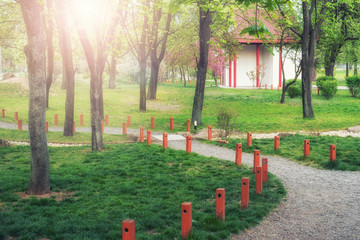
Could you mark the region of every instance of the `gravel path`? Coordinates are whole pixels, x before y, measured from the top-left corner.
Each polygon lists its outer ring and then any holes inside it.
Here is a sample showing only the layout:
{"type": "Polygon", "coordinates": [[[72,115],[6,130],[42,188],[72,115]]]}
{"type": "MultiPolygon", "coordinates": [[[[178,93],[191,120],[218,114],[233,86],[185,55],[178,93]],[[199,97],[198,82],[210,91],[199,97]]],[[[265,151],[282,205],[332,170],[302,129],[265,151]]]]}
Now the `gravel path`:
{"type": "MultiPolygon", "coordinates": [[[[232,240],[245,239],[360,239],[360,172],[353,172],[321,170],[301,165],[280,157],[266,156],[269,160],[269,171],[279,177],[285,186],[288,193],[286,199],[280,204],[279,208],[263,220],[261,224],[246,231],[238,235],[233,235],[232,240]]],[[[194,140],[192,144],[192,151],[205,156],[211,156],[225,160],[234,161],[235,155],[235,151],[229,149],[211,145],[204,144],[194,140]]],[[[185,150],[185,140],[179,141],[169,141],[168,145],[172,148],[181,150],[185,150]]],[[[243,153],[243,163],[252,166],[253,154],[243,153]]],[[[105,127],[105,133],[122,134],[122,128],[109,128],[105,127]]],[[[13,124],[0,122],[0,128],[4,128],[17,129],[17,125],[13,124]]],[[[80,132],[89,132],[89,128],[76,128],[80,132]]],[[[139,133],[136,129],[128,129],[128,133],[139,133]]],[[[50,131],[60,131],[63,129],[50,127],[50,131]]]]}

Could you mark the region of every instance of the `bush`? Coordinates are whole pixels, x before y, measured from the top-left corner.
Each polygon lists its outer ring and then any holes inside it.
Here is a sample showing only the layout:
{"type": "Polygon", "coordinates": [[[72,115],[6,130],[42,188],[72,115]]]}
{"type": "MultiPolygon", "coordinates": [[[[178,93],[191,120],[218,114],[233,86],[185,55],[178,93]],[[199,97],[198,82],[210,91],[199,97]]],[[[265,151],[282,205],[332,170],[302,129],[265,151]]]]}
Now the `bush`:
{"type": "MultiPolygon", "coordinates": [[[[294,84],[290,85],[287,89],[287,93],[290,98],[294,98],[300,96],[301,96],[302,90],[301,81],[296,81],[294,84]]],[[[286,84],[287,84],[292,81],[294,80],[288,80],[287,82],[286,80],[286,84]]]]}
{"type": "Polygon", "coordinates": [[[337,89],[338,84],[337,79],[331,76],[323,76],[318,78],[317,77],[316,84],[320,91],[321,95],[325,97],[327,99],[329,99],[335,96],[337,89]]]}
{"type": "Polygon", "coordinates": [[[225,108],[219,108],[217,115],[217,127],[219,128],[220,132],[220,137],[227,140],[229,139],[231,134],[237,129],[237,125],[239,125],[236,123],[237,117],[237,113],[235,109],[225,108]]]}
{"type": "Polygon", "coordinates": [[[350,76],[345,79],[347,86],[348,87],[350,92],[352,96],[352,97],[356,97],[360,90],[360,76],[354,75],[356,76],[350,76]]]}

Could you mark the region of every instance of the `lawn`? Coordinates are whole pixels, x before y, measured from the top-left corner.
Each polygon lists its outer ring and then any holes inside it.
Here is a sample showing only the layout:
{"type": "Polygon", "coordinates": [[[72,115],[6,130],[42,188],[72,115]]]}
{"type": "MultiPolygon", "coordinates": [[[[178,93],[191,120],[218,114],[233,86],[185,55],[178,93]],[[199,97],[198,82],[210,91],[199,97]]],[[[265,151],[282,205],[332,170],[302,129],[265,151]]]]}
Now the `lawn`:
{"type": "Polygon", "coordinates": [[[307,165],[324,169],[360,171],[360,138],[348,137],[313,136],[312,136],[296,135],[292,136],[280,137],[280,146],[279,150],[274,150],[274,139],[253,139],[253,145],[248,147],[246,144],[246,139],[230,139],[229,144],[220,144],[215,141],[210,142],[213,144],[220,145],[231,149],[235,149],[237,143],[242,143],[244,152],[253,153],[254,150],[260,150],[261,154],[272,155],[277,155],[307,165]],[[336,161],[333,163],[329,161],[330,151],[330,144],[336,144],[336,161]],[[303,145],[305,139],[310,140],[310,157],[304,157],[303,153],[304,149],[303,145]]]}
{"type": "Polygon", "coordinates": [[[104,152],[90,152],[89,147],[49,148],[51,163],[51,190],[55,192],[65,192],[72,196],[59,202],[54,199],[20,199],[16,193],[25,191],[28,184],[30,169],[30,150],[28,146],[6,147],[0,148],[0,231],[0,239],[121,239],[122,220],[129,218],[136,220],[136,239],[180,239],[180,207],[183,202],[193,202],[193,230],[190,239],[228,239],[231,233],[237,233],[259,223],[269,212],[277,206],[286,193],[282,183],[273,175],[269,174],[269,182],[264,184],[263,194],[255,194],[255,177],[250,168],[237,166],[232,162],[209,158],[170,149],[166,150],[159,146],[150,146],[138,143],[132,144],[108,145],[104,152]],[[215,192],[217,188],[226,188],[226,222],[215,219],[215,192]],[[250,177],[250,206],[245,210],[240,209],[241,177],[250,177]]]}

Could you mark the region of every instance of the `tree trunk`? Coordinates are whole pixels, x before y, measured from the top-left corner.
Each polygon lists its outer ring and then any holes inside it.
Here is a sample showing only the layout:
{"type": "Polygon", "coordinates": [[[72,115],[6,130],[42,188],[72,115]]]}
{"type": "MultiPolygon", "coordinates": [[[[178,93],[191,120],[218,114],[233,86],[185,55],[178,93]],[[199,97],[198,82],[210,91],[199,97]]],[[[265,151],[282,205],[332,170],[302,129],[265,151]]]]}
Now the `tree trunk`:
{"type": "Polygon", "coordinates": [[[197,124],[200,125],[202,124],[202,113],[204,97],[205,85],[206,77],[208,62],[209,42],[211,35],[211,31],[210,26],[212,22],[212,16],[210,10],[205,10],[200,6],[200,16],[199,20],[200,24],[199,29],[200,51],[199,61],[197,64],[197,79],[192,112],[192,123],[197,120],[197,124]]]}
{"type": "Polygon", "coordinates": [[[175,83],[175,76],[174,67],[173,66],[171,67],[172,73],[172,83],[175,83]]]}
{"type": "Polygon", "coordinates": [[[58,28],[59,42],[64,70],[63,74],[65,75],[67,80],[66,89],[65,117],[64,128],[63,136],[73,136],[74,109],[74,77],[75,73],[73,63],[71,42],[69,29],[68,24],[68,19],[65,2],[63,1],[56,1],[56,17],[58,28]]]}
{"type": "Polygon", "coordinates": [[[184,88],[186,85],[186,81],[185,72],[183,67],[180,67],[181,77],[183,79],[184,83],[184,88]]]}
{"type": "Polygon", "coordinates": [[[346,62],[346,77],[350,76],[349,75],[349,64],[350,63],[346,62]]]}
{"type": "Polygon", "coordinates": [[[156,60],[152,60],[151,63],[151,74],[150,79],[147,96],[147,99],[152,100],[156,100],[156,95],[158,82],[158,78],[160,63],[156,60]]]}
{"type": "Polygon", "coordinates": [[[42,195],[50,192],[50,165],[46,134],[45,129],[46,101],[46,72],[44,63],[45,57],[45,49],[46,43],[44,37],[44,28],[41,16],[42,12],[41,4],[36,0],[22,0],[20,3],[28,37],[28,43],[24,49],[27,59],[29,86],[29,127],[31,158],[31,169],[30,180],[27,192],[27,194],[36,195],[42,195]]]}
{"type": "Polygon", "coordinates": [[[66,89],[66,72],[65,68],[66,69],[65,65],[67,64],[64,63],[64,59],[62,62],[62,80],[61,89],[64,90],[66,89]]]}
{"type": "Polygon", "coordinates": [[[213,73],[214,80],[215,82],[215,86],[218,87],[218,85],[216,75],[214,71],[213,73]]]}
{"type": "Polygon", "coordinates": [[[47,1],[48,15],[48,28],[46,32],[47,40],[48,64],[48,68],[46,82],[46,106],[48,109],[49,105],[49,94],[51,85],[53,80],[54,58],[53,37],[53,16],[52,18],[53,12],[53,0],[49,0],[47,1]]]}
{"type": "Polygon", "coordinates": [[[113,54],[111,58],[110,71],[109,88],[110,89],[115,89],[116,87],[116,58],[113,54]]]}
{"type": "Polygon", "coordinates": [[[355,62],[354,65],[354,75],[357,75],[357,62],[355,62]]]}

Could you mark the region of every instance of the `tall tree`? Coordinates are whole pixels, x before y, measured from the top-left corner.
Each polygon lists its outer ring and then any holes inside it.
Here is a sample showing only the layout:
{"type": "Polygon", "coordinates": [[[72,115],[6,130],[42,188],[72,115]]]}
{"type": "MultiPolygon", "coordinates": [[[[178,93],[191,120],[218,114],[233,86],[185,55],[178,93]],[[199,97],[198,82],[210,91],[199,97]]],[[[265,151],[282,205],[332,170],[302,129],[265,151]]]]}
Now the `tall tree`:
{"type": "Polygon", "coordinates": [[[49,107],[49,95],[51,86],[53,81],[54,63],[54,57],[53,36],[53,12],[54,14],[53,7],[53,0],[48,0],[46,1],[47,5],[47,21],[48,25],[46,29],[46,33],[47,51],[47,66],[46,87],[46,106],[49,107]]]}
{"type": "Polygon", "coordinates": [[[44,27],[42,19],[42,7],[38,0],[20,0],[21,8],[25,24],[28,37],[28,42],[24,50],[27,58],[29,85],[29,127],[31,158],[31,170],[29,186],[26,194],[39,195],[45,194],[50,192],[50,165],[46,134],[45,129],[46,99],[46,72],[44,63],[45,61],[45,49],[46,43],[44,35],[44,27]]]}

